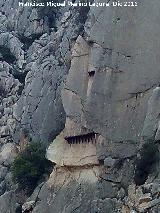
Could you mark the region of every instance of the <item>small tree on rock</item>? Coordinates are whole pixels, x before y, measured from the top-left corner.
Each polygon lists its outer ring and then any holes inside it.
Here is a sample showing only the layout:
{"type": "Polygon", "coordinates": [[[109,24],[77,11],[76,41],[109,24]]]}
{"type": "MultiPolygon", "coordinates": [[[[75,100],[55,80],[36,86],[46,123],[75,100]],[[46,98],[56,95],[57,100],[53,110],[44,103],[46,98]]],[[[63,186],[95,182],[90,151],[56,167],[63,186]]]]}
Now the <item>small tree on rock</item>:
{"type": "Polygon", "coordinates": [[[41,143],[37,142],[33,142],[28,145],[25,150],[18,155],[14,161],[12,165],[12,172],[14,181],[16,181],[19,185],[20,189],[26,190],[29,193],[33,191],[33,190],[37,185],[39,181],[43,179],[44,174],[48,173],[52,167],[52,163],[45,158],[45,148],[41,143]]]}

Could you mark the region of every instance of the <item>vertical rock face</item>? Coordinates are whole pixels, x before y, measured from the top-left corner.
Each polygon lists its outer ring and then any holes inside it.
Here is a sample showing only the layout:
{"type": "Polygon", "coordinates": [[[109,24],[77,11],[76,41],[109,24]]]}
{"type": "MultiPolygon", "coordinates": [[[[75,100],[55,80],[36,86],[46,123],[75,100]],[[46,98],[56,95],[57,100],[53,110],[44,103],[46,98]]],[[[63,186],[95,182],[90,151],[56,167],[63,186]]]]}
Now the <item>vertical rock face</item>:
{"type": "Polygon", "coordinates": [[[15,212],[17,206],[16,202],[22,202],[22,200],[17,198],[14,192],[16,186],[13,184],[10,171],[10,166],[19,149],[23,149],[30,137],[36,141],[41,141],[47,146],[59,132],[63,129],[65,121],[65,113],[62,105],[61,96],[61,89],[65,78],[70,66],[71,54],[71,49],[75,41],[79,34],[83,33],[83,27],[87,15],[88,9],[82,10],[82,8],[72,8],[68,6],[64,8],[55,9],[51,7],[47,8],[24,7],[18,6],[19,0],[6,1],[0,0],[0,90],[0,178],[0,203],[4,203],[0,212],[15,212]],[[10,210],[7,201],[11,196],[13,201],[10,210]],[[83,18],[79,18],[83,15],[83,18]]]}
{"type": "MultiPolygon", "coordinates": [[[[60,95],[62,83],[68,71],[70,63],[72,39],[75,39],[78,35],[82,23],[76,23],[76,18],[77,20],[80,14],[80,10],[73,18],[73,11],[65,12],[62,9],[61,16],[62,20],[56,24],[59,25],[58,31],[51,30],[50,35],[44,34],[30,46],[27,52],[27,56],[25,70],[26,76],[24,89],[22,94],[15,106],[14,115],[19,123],[19,128],[23,128],[28,131],[32,138],[36,140],[40,140],[44,142],[51,142],[57,133],[62,129],[64,124],[65,118],[60,95]]],[[[17,138],[17,132],[16,130],[15,139],[17,138]]],[[[19,136],[19,130],[17,127],[18,133],[19,136]]]]}
{"type": "Polygon", "coordinates": [[[158,140],[160,139],[159,130],[159,119],[160,119],[159,115],[160,115],[159,109],[160,99],[159,101],[160,95],[160,88],[159,86],[154,89],[152,94],[148,102],[148,108],[144,124],[142,135],[145,139],[154,139],[158,140]]]}
{"type": "Polygon", "coordinates": [[[43,141],[46,144],[51,141],[55,136],[63,127],[65,120],[65,115],[60,96],[61,86],[70,66],[71,48],[77,36],[81,33],[87,12],[87,8],[84,12],[80,7],[78,10],[69,7],[57,9],[51,7],[47,8],[40,8],[26,7],[18,6],[20,1],[14,0],[8,2],[1,0],[0,4],[1,8],[1,19],[0,24],[1,28],[0,37],[0,59],[7,67],[8,72],[17,82],[17,98],[14,102],[13,111],[12,115],[16,121],[16,128],[13,128],[12,135],[15,142],[19,142],[22,133],[26,133],[34,139],[43,141]],[[83,18],[79,19],[83,12],[83,18]]]}
{"type": "MultiPolygon", "coordinates": [[[[158,66],[159,62],[155,55],[158,55],[158,47],[153,51],[155,45],[159,45],[156,41],[156,36],[153,32],[152,28],[154,24],[154,17],[156,20],[158,10],[151,6],[149,1],[144,1],[135,8],[113,8],[109,7],[105,8],[100,8],[95,11],[95,9],[91,10],[90,19],[93,20],[90,27],[90,31],[87,29],[87,38],[89,42],[92,42],[89,64],[95,72],[94,80],[89,98],[86,101],[86,116],[88,125],[109,139],[116,141],[126,140],[130,140],[135,142],[139,140],[146,112],[148,98],[153,87],[159,84],[159,73],[158,66]],[[148,10],[150,10],[150,14],[146,14],[148,10]]],[[[158,33],[159,29],[155,29],[158,33]]]]}
{"type": "Polygon", "coordinates": [[[41,186],[28,201],[34,205],[32,212],[37,213],[69,213],[74,212],[78,213],[99,212],[104,213],[121,212],[125,213],[133,211],[141,212],[151,210],[159,212],[159,174],[149,177],[146,184],[138,187],[133,184],[134,169],[134,163],[140,141],[159,140],[159,96],[160,68],[159,54],[160,44],[158,40],[160,16],[159,12],[160,4],[159,0],[144,0],[136,7],[94,7],[88,8],[67,6],[58,10],[44,8],[44,10],[28,7],[18,7],[18,0],[0,1],[0,58],[1,62],[0,69],[0,137],[1,146],[0,161],[0,203],[1,213],[9,211],[14,213],[19,201],[14,192],[15,188],[11,181],[11,176],[9,171],[10,165],[17,153],[17,145],[22,139],[25,144],[29,136],[34,140],[42,140],[46,145],[55,139],[49,147],[46,155],[49,160],[57,164],[48,181],[41,186]],[[11,208],[7,203],[12,197],[11,208]]]}
{"type": "MultiPolygon", "coordinates": [[[[47,158],[57,164],[47,183],[42,188],[40,195],[41,202],[37,204],[33,212],[45,212],[51,212],[53,208],[55,212],[118,212],[145,211],[158,205],[159,201],[154,196],[149,189],[149,193],[142,191],[140,199],[137,192],[143,189],[140,187],[135,187],[133,183],[134,169],[134,160],[141,140],[158,139],[159,117],[159,112],[157,107],[159,104],[159,82],[160,78],[159,65],[159,43],[157,43],[157,35],[160,31],[157,27],[157,22],[160,18],[158,11],[160,5],[158,1],[155,1],[156,7],[151,5],[151,1],[142,1],[138,7],[123,8],[111,7],[100,8],[91,7],[88,18],[85,24],[85,31],[84,35],[78,37],[72,51],[72,57],[71,66],[62,93],[62,100],[66,116],[65,128],[50,146],[47,152],[47,158]],[[78,144],[67,145],[67,137],[78,137],[91,132],[95,132],[98,136],[96,145],[95,143],[97,161],[95,174],[97,178],[93,180],[91,173],[95,171],[95,158],[88,158],[88,156],[95,155],[95,151],[91,150],[88,143],[83,150],[83,154],[79,155],[81,149],[78,144]],[[88,172],[90,179],[84,178],[83,174],[88,172]],[[51,199],[47,202],[43,197],[44,194],[51,199]],[[77,179],[76,173],[80,174],[77,179]],[[127,198],[127,191],[130,193],[127,198]],[[88,148],[88,153],[84,152],[88,148]],[[90,186],[89,189],[86,184],[90,186]]],[[[150,182],[151,178],[146,181],[150,182]]]]}

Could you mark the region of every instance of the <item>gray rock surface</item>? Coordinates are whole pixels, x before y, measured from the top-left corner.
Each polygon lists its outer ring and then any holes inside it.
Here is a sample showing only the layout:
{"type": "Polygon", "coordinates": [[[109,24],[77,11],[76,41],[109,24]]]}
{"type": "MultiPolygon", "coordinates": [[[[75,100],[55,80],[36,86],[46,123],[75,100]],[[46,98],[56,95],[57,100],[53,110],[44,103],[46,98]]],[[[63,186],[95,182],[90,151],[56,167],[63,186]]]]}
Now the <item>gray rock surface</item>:
{"type": "MultiPolygon", "coordinates": [[[[160,64],[159,55],[160,43],[157,39],[160,32],[159,26],[160,18],[159,10],[160,4],[159,0],[142,0],[137,7],[97,7],[85,8],[68,6],[64,8],[44,8],[18,7],[18,0],[0,0],[0,130],[0,213],[15,213],[19,200],[15,192],[16,186],[13,182],[10,167],[17,153],[24,141],[28,143],[30,139],[42,141],[47,147],[59,133],[61,137],[73,135],[82,135],[87,132],[95,132],[98,138],[94,148],[96,161],[86,164],[72,162],[70,166],[62,165],[63,172],[59,174],[58,167],[53,171],[48,181],[38,187],[30,197],[24,201],[24,206],[33,208],[33,213],[52,213],[54,208],[54,213],[83,213],[142,212],[149,209],[159,212],[159,184],[155,181],[160,177],[159,173],[153,174],[143,186],[132,186],[135,169],[134,164],[138,149],[141,141],[150,139],[155,140],[160,140],[159,101],[160,64]],[[60,175],[55,181],[53,176],[60,175]],[[33,206],[29,205],[31,201],[35,202],[33,206]]],[[[88,162],[85,158],[84,162],[88,162]]]]}
{"type": "Polygon", "coordinates": [[[114,165],[116,161],[117,160],[110,158],[112,157],[108,157],[104,159],[104,166],[110,167],[114,166],[114,165]]]}
{"type": "MultiPolygon", "coordinates": [[[[124,7],[122,8],[108,7],[100,8],[91,7],[85,26],[85,32],[83,37],[78,37],[72,52],[72,57],[71,66],[62,93],[62,98],[64,109],[66,113],[66,121],[65,128],[60,135],[60,137],[72,135],[83,135],[85,131],[93,131],[99,134],[97,145],[97,156],[101,163],[99,166],[107,164],[110,169],[102,171],[97,182],[99,187],[95,189],[96,199],[93,212],[114,212],[118,211],[116,199],[120,199],[119,211],[129,208],[131,212],[135,207],[133,202],[130,206],[124,202],[128,188],[132,184],[134,175],[134,159],[141,141],[145,139],[143,134],[146,123],[151,122],[146,119],[149,112],[153,118],[150,125],[153,125],[152,129],[148,128],[149,133],[149,137],[152,137],[152,131],[155,122],[158,129],[158,122],[154,120],[158,113],[158,107],[156,108],[158,101],[158,93],[157,96],[157,102],[152,103],[151,112],[148,103],[153,91],[159,84],[160,77],[158,68],[160,62],[153,56],[158,55],[159,49],[159,43],[157,44],[156,34],[153,34],[153,19],[160,19],[157,8],[151,7],[150,1],[144,1],[136,8],[133,7],[129,8],[124,7]],[[110,157],[116,160],[115,164],[111,162],[110,157]],[[120,197],[120,191],[124,192],[120,197]],[[146,12],[150,9],[150,13],[146,12]],[[99,199],[103,199],[102,203],[99,199]]],[[[52,189],[56,188],[54,181],[50,178],[52,185],[52,189]]],[[[54,199],[57,199],[61,191],[55,194],[54,199]]],[[[62,201],[63,205],[67,208],[66,201],[62,201]]],[[[159,1],[155,1],[156,5],[160,6],[159,1]]],[[[160,30],[155,27],[155,30],[158,34],[160,30]]],[[[81,212],[79,207],[75,212],[81,212]]],[[[40,201],[37,207],[42,205],[40,201]]],[[[66,187],[62,186],[62,190],[66,187]]],[[[56,139],[53,144],[57,142],[56,139]]],[[[63,212],[63,210],[58,211],[63,212]]]]}
{"type": "MultiPolygon", "coordinates": [[[[38,202],[36,207],[34,208],[33,212],[35,213],[42,212],[46,212],[50,213],[53,211],[53,207],[55,213],[63,212],[68,213],[75,211],[80,213],[83,212],[87,213],[88,212],[118,212],[118,206],[120,209],[121,205],[122,204],[115,199],[113,199],[113,200],[109,198],[103,199],[97,199],[96,191],[98,186],[94,185],[80,184],[80,185],[74,182],[69,183],[71,184],[65,186],[61,188],[57,188],[52,190],[46,188],[46,186],[43,187],[39,196],[39,199],[42,199],[42,202],[38,202]]],[[[108,184],[105,189],[103,190],[107,189],[108,184]]]]}
{"type": "Polygon", "coordinates": [[[30,202],[25,202],[27,203],[23,204],[22,209],[22,213],[30,211],[32,211],[32,209],[33,209],[35,205],[35,201],[28,201],[30,202]]]}
{"type": "Polygon", "coordinates": [[[144,138],[145,139],[150,139],[154,140],[154,139],[158,140],[160,139],[159,136],[159,117],[160,113],[159,112],[160,94],[160,87],[156,87],[153,91],[152,95],[149,100],[148,103],[148,108],[146,116],[144,123],[143,132],[142,130],[142,135],[144,138]]]}
{"type": "Polygon", "coordinates": [[[76,21],[80,15],[82,9],[79,9],[73,17],[75,10],[71,8],[69,10],[70,16],[67,12],[63,14],[61,23],[57,31],[52,31],[49,36],[47,33],[42,35],[39,40],[35,40],[29,48],[26,55],[26,65],[24,71],[27,74],[25,80],[25,85],[21,96],[18,101],[15,105],[14,110],[14,116],[19,122],[19,128],[16,128],[15,136],[15,140],[18,140],[19,134],[19,129],[23,128],[28,131],[31,137],[36,140],[40,140],[45,143],[51,142],[54,137],[58,134],[63,127],[65,120],[65,115],[62,104],[60,95],[63,82],[68,71],[70,63],[71,57],[71,47],[81,28],[83,23],[76,21]]]}
{"type": "Polygon", "coordinates": [[[0,168],[0,181],[3,181],[7,173],[8,169],[6,167],[2,166],[0,168]]]}
{"type": "MultiPolygon", "coordinates": [[[[96,131],[101,132],[102,135],[114,141],[118,141],[131,140],[135,142],[139,140],[140,138],[147,107],[147,101],[154,87],[159,84],[159,70],[156,68],[151,73],[152,67],[158,67],[159,61],[153,57],[158,54],[158,48],[156,36],[152,31],[154,17],[159,19],[158,10],[151,6],[149,0],[145,1],[142,1],[137,8],[132,7],[130,8],[115,8],[109,7],[96,9],[93,7],[90,13],[90,20],[91,24],[90,28],[87,32],[87,40],[98,45],[95,52],[93,44],[93,54],[91,54],[89,63],[95,67],[95,76],[90,96],[87,101],[87,107],[86,114],[88,125],[96,131]],[[141,28],[136,27],[140,22],[141,28]],[[157,48],[153,51],[154,47],[155,43],[157,48]],[[103,49],[97,53],[97,49],[103,49]],[[146,44],[148,50],[146,53],[146,44]],[[150,10],[149,14],[146,12],[150,10]],[[144,19],[140,17],[147,17],[144,19]]],[[[154,1],[157,6],[159,6],[159,1],[154,1]]],[[[154,29],[158,32],[160,29],[154,29]]]]}
{"type": "MultiPolygon", "coordinates": [[[[15,209],[8,205],[8,196],[12,196],[12,192],[5,192],[17,188],[13,181],[10,171],[10,167],[16,155],[11,146],[17,147],[17,151],[22,150],[23,144],[27,142],[31,139],[37,141],[41,140],[47,146],[60,131],[64,127],[65,119],[65,113],[63,108],[60,94],[63,83],[70,67],[71,55],[71,49],[74,44],[76,39],[79,34],[83,33],[83,28],[87,15],[88,9],[82,10],[82,8],[73,8],[69,6],[62,8],[56,9],[52,7],[44,8],[18,7],[18,0],[13,0],[9,1],[0,0],[0,90],[0,169],[0,194],[7,193],[11,194],[2,197],[4,204],[0,212],[15,212],[15,209]],[[83,17],[81,18],[83,12],[83,17]]],[[[13,203],[15,202],[13,197],[13,203]]]]}
{"type": "Polygon", "coordinates": [[[5,213],[15,213],[16,205],[16,200],[15,196],[14,191],[9,191],[11,192],[7,192],[0,196],[0,212],[5,213]]]}
{"type": "Polygon", "coordinates": [[[15,145],[16,144],[10,143],[6,143],[8,144],[4,144],[1,149],[0,156],[0,164],[4,164],[2,165],[7,166],[11,164],[16,156],[17,156],[17,149],[15,145]]]}

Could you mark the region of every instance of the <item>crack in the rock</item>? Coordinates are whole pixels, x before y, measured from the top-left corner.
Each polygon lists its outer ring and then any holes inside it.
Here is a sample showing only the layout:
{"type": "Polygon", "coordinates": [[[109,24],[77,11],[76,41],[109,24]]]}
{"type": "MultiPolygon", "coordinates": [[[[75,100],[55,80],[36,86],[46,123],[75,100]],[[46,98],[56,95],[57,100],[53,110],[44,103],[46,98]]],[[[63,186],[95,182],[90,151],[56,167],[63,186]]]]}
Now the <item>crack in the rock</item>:
{"type": "Polygon", "coordinates": [[[91,156],[86,156],[82,158],[78,161],[76,162],[78,163],[82,161],[87,158],[94,157],[96,157],[96,155],[89,155],[91,156]]]}
{"type": "Polygon", "coordinates": [[[98,177],[105,181],[116,184],[119,184],[117,185],[121,184],[121,181],[114,181],[110,179],[107,179],[101,176],[98,177]]]}

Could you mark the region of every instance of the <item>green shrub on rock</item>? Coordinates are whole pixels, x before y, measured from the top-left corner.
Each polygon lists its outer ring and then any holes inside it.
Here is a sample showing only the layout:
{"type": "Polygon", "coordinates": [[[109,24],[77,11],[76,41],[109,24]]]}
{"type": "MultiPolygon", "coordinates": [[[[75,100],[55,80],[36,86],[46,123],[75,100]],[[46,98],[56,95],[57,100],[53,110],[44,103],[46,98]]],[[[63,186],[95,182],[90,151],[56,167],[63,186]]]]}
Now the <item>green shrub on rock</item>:
{"type": "Polygon", "coordinates": [[[23,152],[22,152],[17,156],[12,165],[12,170],[13,178],[19,185],[20,189],[23,189],[30,193],[37,185],[39,181],[43,178],[44,174],[48,173],[52,167],[52,163],[45,158],[45,149],[43,145],[41,143],[37,142],[35,143],[30,143],[23,152]]]}

